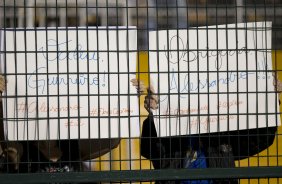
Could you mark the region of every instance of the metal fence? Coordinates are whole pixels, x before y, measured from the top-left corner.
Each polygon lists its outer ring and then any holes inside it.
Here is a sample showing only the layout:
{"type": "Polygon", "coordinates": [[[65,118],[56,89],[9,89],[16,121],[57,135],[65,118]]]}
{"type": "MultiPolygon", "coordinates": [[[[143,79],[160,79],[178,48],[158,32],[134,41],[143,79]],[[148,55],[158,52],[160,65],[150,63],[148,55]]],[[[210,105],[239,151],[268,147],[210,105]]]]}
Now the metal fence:
{"type": "Polygon", "coordinates": [[[24,1],[0,0],[0,59],[1,67],[0,88],[2,93],[1,112],[0,183],[127,183],[135,182],[175,183],[282,183],[282,142],[280,114],[280,93],[282,89],[282,24],[282,2],[278,0],[90,0],[28,0],[24,1]]]}

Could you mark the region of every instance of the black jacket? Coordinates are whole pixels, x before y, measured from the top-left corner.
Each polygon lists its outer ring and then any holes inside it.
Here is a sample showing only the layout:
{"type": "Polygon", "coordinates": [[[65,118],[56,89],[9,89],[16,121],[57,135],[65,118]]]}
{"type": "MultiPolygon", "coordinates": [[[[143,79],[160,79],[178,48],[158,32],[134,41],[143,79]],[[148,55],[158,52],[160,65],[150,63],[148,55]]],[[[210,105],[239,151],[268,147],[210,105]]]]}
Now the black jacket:
{"type": "Polygon", "coordinates": [[[153,162],[154,168],[161,168],[174,167],[172,166],[167,166],[165,161],[169,159],[171,163],[171,159],[179,158],[179,163],[177,163],[181,168],[181,160],[185,155],[186,150],[193,145],[194,149],[203,148],[207,152],[212,148],[216,148],[220,145],[226,144],[231,146],[233,153],[234,160],[239,160],[256,154],[269,147],[273,143],[277,129],[277,127],[269,127],[254,129],[243,130],[224,132],[220,132],[207,134],[193,135],[182,136],[162,137],[157,137],[157,133],[154,124],[154,119],[151,113],[148,117],[143,123],[142,133],[141,138],[141,155],[147,158],[153,162]]]}

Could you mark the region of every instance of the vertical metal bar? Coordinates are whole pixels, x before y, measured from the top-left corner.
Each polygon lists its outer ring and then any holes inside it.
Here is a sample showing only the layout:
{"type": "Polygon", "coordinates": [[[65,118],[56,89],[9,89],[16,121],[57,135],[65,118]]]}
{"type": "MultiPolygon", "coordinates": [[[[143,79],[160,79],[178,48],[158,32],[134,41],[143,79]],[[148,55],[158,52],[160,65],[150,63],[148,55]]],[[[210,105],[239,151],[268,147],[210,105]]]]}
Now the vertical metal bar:
{"type": "MultiPolygon", "coordinates": [[[[112,19],[114,19],[114,17],[110,17],[109,14],[109,0],[106,0],[106,10],[107,22],[106,29],[107,33],[106,35],[107,41],[107,45],[106,50],[108,61],[107,60],[108,69],[107,73],[108,81],[107,87],[108,101],[108,110],[107,121],[109,129],[108,132],[109,137],[111,137],[111,131],[110,124],[111,124],[110,120],[111,114],[110,115],[111,99],[111,79],[110,81],[111,74],[111,70],[109,58],[110,58],[110,50],[109,52],[110,46],[110,33],[111,29],[109,23],[109,18],[112,19]]],[[[112,168],[112,163],[111,161],[112,155],[111,151],[109,157],[110,160],[107,160],[107,161],[109,165],[109,169],[111,172],[112,168]]],[[[101,73],[100,69],[98,69],[99,75],[99,77],[101,73]]],[[[110,10],[114,9],[111,6],[110,10]]],[[[118,24],[118,22],[115,23],[118,24]]],[[[114,52],[116,51],[111,51],[114,52]]]]}
{"type": "MultiPolygon", "coordinates": [[[[246,111],[247,112],[243,113],[246,117],[247,125],[247,137],[248,143],[250,139],[249,122],[250,124],[249,119],[249,88],[248,90],[249,83],[247,78],[246,83],[246,111]]],[[[246,23],[244,29],[245,34],[245,38],[246,50],[248,49],[247,33],[248,27],[246,23]]],[[[245,9],[245,11],[244,18],[246,22],[247,20],[247,3],[246,1],[244,5],[245,9]]],[[[247,72],[248,68],[248,56],[247,53],[245,58],[246,60],[246,69],[245,69],[247,72]]],[[[248,150],[247,152],[249,156],[250,154],[250,147],[248,144],[248,150]]],[[[248,166],[250,166],[250,160],[248,157],[248,166]]]]}
{"type": "MultiPolygon", "coordinates": [[[[80,23],[79,21],[82,19],[79,19],[79,8],[78,10],[79,3],[78,5],[78,0],[76,0],[75,3],[76,26],[75,25],[76,31],[75,29],[76,35],[76,52],[77,56],[79,56],[79,46],[80,38],[78,32],[80,31],[79,27],[80,23]]],[[[78,147],[74,147],[78,145],[78,144],[76,145],[70,145],[73,146],[69,149],[71,149],[73,153],[75,149],[74,157],[75,156],[77,156],[77,158],[73,158],[71,157],[71,161],[74,162],[75,168],[77,165],[77,169],[82,170],[82,164],[81,155],[78,147]],[[77,159],[76,161],[72,160],[72,159],[77,159]]],[[[81,121],[84,121],[84,118],[81,118],[80,108],[79,108],[77,110],[77,119],[78,125],[77,123],[78,129],[78,138],[77,142],[79,143],[81,138],[81,133],[80,135],[81,130],[80,125],[81,125],[81,121]]],[[[77,99],[77,103],[79,107],[80,107],[81,102],[80,97],[81,97],[80,90],[80,85],[78,81],[77,86],[77,93],[78,91],[77,99]]],[[[79,63],[80,62],[79,57],[77,57],[76,59],[77,65],[77,67],[76,74],[79,81],[80,70],[79,63]]],[[[81,51],[84,52],[84,50],[81,51]]],[[[73,142],[72,140],[71,142],[73,142]]]]}
{"type": "MultiPolygon", "coordinates": [[[[68,112],[67,119],[67,126],[68,138],[65,142],[66,145],[68,150],[68,155],[66,158],[67,160],[65,161],[70,162],[71,160],[72,154],[70,136],[71,131],[70,130],[70,126],[71,126],[70,122],[71,118],[71,114],[70,109],[68,109],[67,114],[68,112]]],[[[69,41],[69,28],[68,11],[68,5],[67,0],[65,0],[65,1],[64,5],[66,10],[65,13],[66,23],[66,27],[64,30],[66,33],[66,41],[69,41]]],[[[66,52],[67,58],[66,56],[67,66],[67,78],[71,77],[70,76],[70,74],[74,74],[72,73],[70,73],[69,58],[69,42],[67,42],[66,47],[66,52]]],[[[66,94],[67,99],[67,103],[68,107],[70,106],[70,97],[71,99],[70,91],[70,87],[71,86],[67,85],[67,96],[66,94]]],[[[72,163],[70,163],[70,166],[72,166],[72,163]]]]}
{"type": "MultiPolygon", "coordinates": [[[[46,70],[47,74],[44,77],[48,78],[49,70],[49,51],[48,42],[49,38],[48,34],[48,16],[51,16],[48,13],[48,4],[47,0],[44,1],[45,5],[45,27],[44,31],[46,35],[45,43],[46,51],[46,70]]],[[[47,129],[46,128],[47,134],[46,139],[48,140],[42,140],[45,141],[43,144],[47,143],[46,144],[48,148],[48,158],[51,154],[50,149],[50,119],[48,119],[50,117],[50,113],[51,112],[47,111],[47,129]]],[[[47,85],[47,90],[46,88],[47,94],[46,92],[47,104],[47,109],[51,108],[50,107],[50,102],[49,89],[49,85],[47,85]]],[[[40,159],[39,161],[40,165],[42,161],[40,159]]],[[[48,164],[50,167],[50,162],[48,164]]],[[[39,149],[38,152],[40,151],[39,149]]],[[[40,136],[39,134],[38,136],[40,136]]],[[[39,148],[39,145],[38,146],[39,148]]]]}
{"type": "MultiPolygon", "coordinates": [[[[119,54],[124,52],[119,50],[119,40],[120,42],[119,35],[119,13],[118,0],[116,0],[116,20],[117,24],[115,28],[117,40],[116,47],[117,48],[115,52],[116,52],[117,56],[117,64],[118,82],[118,92],[117,96],[118,100],[118,117],[120,117],[121,116],[120,111],[120,105],[121,101],[120,98],[121,96],[120,89],[121,91],[120,86],[120,59],[119,54]]],[[[121,124],[120,118],[118,118],[118,135],[120,138],[121,127],[120,122],[121,124]]],[[[123,17],[123,25],[127,27],[128,30],[128,22],[126,22],[126,17],[125,19],[126,14],[124,12],[123,17]]],[[[119,166],[120,171],[122,167],[121,160],[121,148],[119,151],[119,160],[120,158],[119,165],[119,166]]],[[[110,138],[110,146],[112,142],[110,138]]],[[[111,72],[109,75],[109,79],[111,74],[111,72]]],[[[129,149],[130,151],[131,154],[131,149],[129,149]]],[[[110,153],[111,154],[112,154],[111,150],[110,153]]],[[[120,8],[123,9],[122,7],[120,8]]],[[[130,131],[129,134],[130,136],[130,131]]],[[[122,6],[124,5],[120,5],[122,6]]],[[[111,126],[110,124],[109,126],[111,126]]],[[[110,70],[109,71],[110,73],[110,70]]],[[[129,124],[130,126],[130,123],[129,124]]]]}
{"type": "MultiPolygon", "coordinates": [[[[158,20],[159,22],[158,16],[158,12],[157,1],[159,0],[155,0],[155,4],[153,1],[147,0],[146,1],[146,8],[147,6],[146,13],[146,29],[145,27],[143,31],[146,31],[146,47],[148,51],[148,62],[146,59],[146,62],[150,63],[150,52],[156,52],[156,51],[151,51],[150,48],[149,39],[150,41],[150,36],[149,32],[150,28],[149,25],[150,25],[149,21],[150,19],[149,8],[154,9],[156,9],[155,14],[156,12],[156,17],[157,31],[158,29],[158,20]],[[151,5],[150,3],[151,1],[151,5]]],[[[151,136],[152,128],[153,127],[149,126],[149,130],[150,134],[148,138],[145,139],[149,139],[149,155],[152,156],[152,151],[153,153],[152,146],[152,139],[156,139],[151,136]]],[[[148,86],[150,89],[151,84],[150,71],[150,64],[148,64],[148,76],[147,74],[148,80],[148,86]]],[[[158,49],[159,43],[158,45],[159,36],[157,32],[157,51],[158,53],[159,51],[159,47],[158,49]]],[[[157,61],[156,61],[159,65],[159,54],[157,54],[157,61]]],[[[150,162],[150,169],[152,169],[152,165],[150,162]]],[[[146,91],[144,92],[148,95],[149,95],[146,91]]],[[[138,18],[138,13],[137,15],[137,20],[138,18]]],[[[153,117],[150,118],[154,118],[154,115],[153,117]]],[[[150,113],[149,116],[151,116],[150,113]]],[[[158,86],[159,88],[159,83],[158,86]]],[[[158,68],[159,70],[159,67],[158,68]]],[[[159,73],[158,74],[159,76],[159,73]]],[[[144,124],[143,125],[144,127],[144,124]]],[[[160,153],[159,154],[160,156],[160,153]]]]}
{"type": "MultiPolygon", "coordinates": [[[[236,46],[235,50],[236,54],[236,67],[235,72],[236,70],[236,75],[239,76],[238,65],[239,65],[238,52],[238,38],[239,40],[238,33],[238,23],[241,22],[239,18],[240,15],[241,17],[241,12],[238,11],[238,4],[235,4],[235,28],[236,46]]],[[[238,131],[239,130],[240,124],[239,120],[240,114],[240,107],[241,106],[237,105],[236,110],[237,122],[237,129],[238,131]]],[[[241,147],[239,143],[241,139],[239,133],[240,135],[239,131],[236,132],[238,133],[235,136],[237,137],[237,141],[238,143],[236,147],[233,147],[233,149],[237,149],[240,154],[241,148],[241,147]]],[[[236,99],[238,103],[240,98],[239,95],[239,80],[240,79],[236,78],[236,84],[237,82],[236,90],[237,88],[236,99]]],[[[240,167],[240,162],[238,162],[238,167],[240,167]]],[[[239,154],[239,158],[241,155],[239,154]]]]}
{"type": "MultiPolygon", "coordinates": [[[[99,41],[100,43],[99,35],[100,29],[102,31],[104,30],[103,28],[99,29],[97,26],[96,30],[97,48],[97,56],[98,60],[97,65],[97,71],[96,73],[98,77],[98,81],[100,81],[99,68],[100,65],[99,64],[100,53],[99,48],[99,41]]],[[[98,100],[98,112],[97,116],[98,120],[98,139],[101,139],[101,135],[100,130],[101,126],[100,113],[101,115],[100,106],[101,102],[100,95],[100,85],[98,85],[98,92],[97,96],[98,100]]],[[[96,0],[96,17],[100,16],[99,15],[99,11],[98,13],[100,7],[101,1],[100,0],[96,0]]],[[[100,156],[98,159],[99,170],[101,170],[102,166],[102,160],[100,156]]],[[[99,155],[101,155],[101,142],[99,142],[99,155]]],[[[106,12],[103,10],[102,15],[106,15],[103,12],[106,12]]],[[[107,26],[107,17],[106,19],[106,26],[107,26]]],[[[103,21],[102,22],[103,25],[105,22],[103,21]]],[[[105,29],[106,30],[106,27],[105,29]]]]}
{"type": "MultiPolygon", "coordinates": [[[[87,98],[88,102],[87,111],[87,123],[88,129],[87,134],[88,132],[88,138],[85,140],[90,140],[88,141],[89,143],[88,150],[89,150],[88,156],[86,155],[84,156],[89,158],[91,157],[91,155],[92,145],[90,141],[91,137],[91,116],[91,103],[90,98],[91,100],[90,85],[90,80],[87,81],[87,98]]],[[[89,80],[90,75],[90,71],[89,52],[89,33],[90,29],[89,26],[89,2],[90,1],[86,0],[85,9],[86,22],[86,43],[87,63],[87,77],[89,80]]],[[[90,172],[92,169],[92,163],[91,161],[87,162],[84,161],[88,168],[87,171],[90,167],[90,172]]],[[[81,146],[79,141],[79,149],[81,149],[81,146]]],[[[98,17],[96,17],[96,21],[98,21],[98,17]]],[[[93,32],[93,27],[91,30],[92,34],[93,32]]],[[[94,49],[93,51],[90,52],[94,52],[94,49]]],[[[94,34],[93,36],[95,36],[94,34]]],[[[93,75],[92,73],[91,75],[93,75]]],[[[88,159],[90,160],[92,159],[88,159]]]]}

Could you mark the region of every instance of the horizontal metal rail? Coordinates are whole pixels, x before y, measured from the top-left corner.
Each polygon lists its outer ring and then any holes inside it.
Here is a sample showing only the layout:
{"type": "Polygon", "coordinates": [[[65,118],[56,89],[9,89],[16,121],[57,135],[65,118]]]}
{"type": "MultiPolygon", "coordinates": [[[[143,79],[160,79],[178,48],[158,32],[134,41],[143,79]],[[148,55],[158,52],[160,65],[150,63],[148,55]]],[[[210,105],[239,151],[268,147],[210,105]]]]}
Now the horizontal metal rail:
{"type": "Polygon", "coordinates": [[[206,179],[232,179],[273,178],[282,178],[282,166],[276,167],[257,167],[235,168],[220,168],[198,169],[175,169],[153,170],[135,170],[113,171],[100,171],[88,172],[54,173],[32,173],[20,174],[22,173],[14,174],[1,174],[0,179],[0,184],[9,183],[52,183],[56,182],[63,183],[91,182],[119,182],[142,181],[171,180],[206,179]]]}

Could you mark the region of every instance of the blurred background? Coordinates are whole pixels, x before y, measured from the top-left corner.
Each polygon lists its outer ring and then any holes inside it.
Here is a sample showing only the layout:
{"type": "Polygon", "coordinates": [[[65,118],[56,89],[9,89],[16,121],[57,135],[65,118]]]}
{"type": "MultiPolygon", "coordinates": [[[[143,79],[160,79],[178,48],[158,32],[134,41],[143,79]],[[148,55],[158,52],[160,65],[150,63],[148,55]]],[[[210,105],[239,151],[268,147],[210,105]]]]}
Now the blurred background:
{"type": "Polygon", "coordinates": [[[282,36],[281,32],[282,20],[282,0],[176,0],[83,0],[4,0],[0,0],[0,27],[4,27],[8,28],[15,27],[36,27],[93,26],[137,26],[138,30],[138,45],[141,50],[147,48],[147,37],[148,29],[166,29],[179,28],[177,29],[199,26],[258,21],[272,21],[273,25],[273,48],[277,49],[282,47],[282,36]]]}

